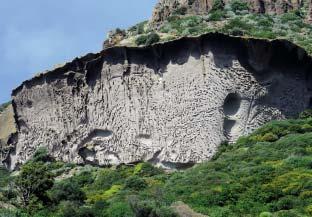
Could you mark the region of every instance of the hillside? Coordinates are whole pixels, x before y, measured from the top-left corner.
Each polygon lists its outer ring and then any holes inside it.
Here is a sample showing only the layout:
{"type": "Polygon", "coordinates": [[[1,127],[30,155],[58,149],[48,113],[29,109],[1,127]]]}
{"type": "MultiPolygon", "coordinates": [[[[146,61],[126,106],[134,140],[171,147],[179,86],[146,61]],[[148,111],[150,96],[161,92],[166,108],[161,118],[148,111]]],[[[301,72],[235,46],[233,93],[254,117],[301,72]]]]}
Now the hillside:
{"type": "MultiPolygon", "coordinates": [[[[118,29],[110,33],[109,38],[104,44],[104,47],[123,45],[133,46],[138,45],[148,45],[160,41],[168,41],[186,36],[195,36],[206,33],[213,32],[219,32],[233,36],[259,38],[264,39],[286,39],[304,48],[310,54],[312,54],[312,26],[309,17],[309,1],[302,1],[298,5],[294,3],[287,3],[289,8],[283,5],[273,6],[268,2],[267,9],[262,13],[258,6],[255,6],[255,1],[245,1],[235,0],[229,1],[215,0],[210,2],[209,10],[199,13],[195,12],[182,5],[180,7],[175,4],[168,6],[164,4],[155,9],[152,20],[140,23],[126,30],[118,29]],[[169,12],[162,12],[167,9],[169,12]],[[275,8],[284,8],[285,9],[277,9],[275,8]]],[[[273,4],[276,1],[269,1],[273,4]]],[[[279,4],[277,0],[275,4],[279,4]]]]}
{"type": "Polygon", "coordinates": [[[154,216],[165,217],[176,216],[171,206],[174,202],[182,201],[190,206],[194,211],[213,217],[259,216],[264,217],[272,216],[277,217],[307,217],[312,215],[312,163],[312,122],[311,111],[300,117],[303,119],[293,119],[281,121],[274,121],[264,126],[249,136],[240,138],[237,143],[230,145],[224,143],[220,148],[218,153],[211,162],[204,163],[183,171],[165,172],[146,163],[141,163],[134,166],[122,166],[115,168],[102,168],[87,166],[82,167],[51,161],[44,150],[38,151],[34,158],[22,167],[19,175],[14,175],[11,179],[16,184],[7,186],[8,180],[0,180],[1,188],[1,201],[14,204],[19,210],[0,210],[0,216],[27,216],[26,211],[32,216],[82,216],[105,216],[109,217],[154,216]],[[36,187],[30,194],[24,205],[19,197],[26,186],[36,187]]]}
{"type": "Polygon", "coordinates": [[[140,23],[126,30],[118,29],[110,32],[101,52],[80,57],[25,81],[12,92],[12,102],[0,105],[0,217],[312,217],[312,0],[160,0],[155,8],[151,19],[140,23]]]}

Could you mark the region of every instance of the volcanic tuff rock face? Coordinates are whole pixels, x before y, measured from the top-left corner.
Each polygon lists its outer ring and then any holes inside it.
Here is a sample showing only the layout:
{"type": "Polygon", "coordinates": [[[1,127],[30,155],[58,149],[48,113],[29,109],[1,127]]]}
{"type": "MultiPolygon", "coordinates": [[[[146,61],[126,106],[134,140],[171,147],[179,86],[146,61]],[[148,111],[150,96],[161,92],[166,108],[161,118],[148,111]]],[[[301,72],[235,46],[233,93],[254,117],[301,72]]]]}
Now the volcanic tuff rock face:
{"type": "Polygon", "coordinates": [[[303,50],[285,41],[276,41],[248,40],[216,34],[210,34],[197,38],[187,38],[143,48],[132,48],[118,47],[105,50],[98,54],[91,54],[67,64],[63,67],[39,76],[25,82],[13,92],[13,103],[18,131],[15,148],[6,162],[12,168],[30,158],[39,146],[45,146],[55,158],[66,162],[85,163],[100,165],[106,165],[146,161],[172,168],[180,167],[210,159],[216,151],[219,144],[225,140],[234,141],[239,136],[249,133],[267,121],[292,116],[312,105],[312,89],[311,60],[303,50]]]}
{"type": "MultiPolygon", "coordinates": [[[[160,23],[166,20],[170,16],[179,10],[183,9],[188,14],[195,14],[200,15],[207,14],[212,8],[214,0],[160,0],[156,6],[153,13],[152,19],[152,23],[160,23]]],[[[303,0],[242,0],[248,3],[252,12],[258,13],[279,14],[285,13],[294,10],[298,9],[304,6],[303,0]]],[[[227,4],[232,0],[223,0],[223,4],[227,4]]]]}
{"type": "Polygon", "coordinates": [[[9,105],[9,106],[5,108],[3,112],[0,112],[0,165],[2,164],[2,160],[6,159],[8,156],[10,147],[7,145],[11,135],[12,133],[13,135],[16,131],[15,125],[14,116],[12,105],[9,105]]]}

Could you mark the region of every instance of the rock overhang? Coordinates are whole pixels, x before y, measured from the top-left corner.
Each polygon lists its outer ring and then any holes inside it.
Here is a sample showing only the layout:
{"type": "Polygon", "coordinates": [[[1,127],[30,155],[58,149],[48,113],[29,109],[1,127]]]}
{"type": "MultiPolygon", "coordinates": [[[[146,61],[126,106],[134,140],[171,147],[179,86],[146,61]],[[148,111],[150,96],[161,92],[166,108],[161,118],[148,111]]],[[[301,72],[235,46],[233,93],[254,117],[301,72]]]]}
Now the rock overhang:
{"type": "Polygon", "coordinates": [[[311,59],[304,50],[284,40],[276,40],[272,41],[232,37],[216,33],[211,33],[198,37],[186,38],[146,47],[113,47],[96,54],[89,54],[50,72],[38,76],[25,82],[12,92],[13,104],[18,131],[15,148],[7,162],[11,168],[27,160],[39,146],[46,146],[52,156],[57,159],[69,162],[105,165],[147,161],[169,167],[180,167],[210,159],[216,151],[219,144],[224,140],[235,141],[239,136],[251,132],[262,124],[273,119],[280,119],[293,116],[307,107],[311,99],[311,59]]]}

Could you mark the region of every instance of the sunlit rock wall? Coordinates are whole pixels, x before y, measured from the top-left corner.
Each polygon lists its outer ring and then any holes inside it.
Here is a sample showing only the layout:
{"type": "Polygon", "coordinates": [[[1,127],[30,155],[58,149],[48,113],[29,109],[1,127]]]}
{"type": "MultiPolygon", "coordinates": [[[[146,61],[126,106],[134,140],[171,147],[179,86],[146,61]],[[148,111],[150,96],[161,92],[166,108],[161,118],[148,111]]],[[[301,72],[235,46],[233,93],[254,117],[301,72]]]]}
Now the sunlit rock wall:
{"type": "Polygon", "coordinates": [[[311,60],[303,50],[285,41],[268,41],[234,38],[218,34],[210,34],[197,38],[182,39],[175,41],[144,48],[127,48],[121,47],[111,48],[98,54],[91,54],[67,64],[63,67],[26,81],[13,92],[13,102],[18,130],[15,147],[6,162],[9,167],[13,168],[29,159],[39,146],[47,147],[51,155],[59,160],[81,164],[107,165],[147,161],[171,168],[180,168],[210,159],[217,150],[218,145],[223,141],[235,141],[238,137],[249,133],[261,125],[271,120],[294,116],[311,105],[311,60]]]}

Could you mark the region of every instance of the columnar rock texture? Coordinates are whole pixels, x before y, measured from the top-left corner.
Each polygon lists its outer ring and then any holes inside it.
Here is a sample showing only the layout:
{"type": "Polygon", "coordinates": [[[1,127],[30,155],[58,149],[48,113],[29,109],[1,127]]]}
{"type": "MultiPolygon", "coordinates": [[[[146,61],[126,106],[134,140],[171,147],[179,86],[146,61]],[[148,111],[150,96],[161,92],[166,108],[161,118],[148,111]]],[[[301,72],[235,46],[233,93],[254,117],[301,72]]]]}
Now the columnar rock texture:
{"type": "MultiPolygon", "coordinates": [[[[152,20],[151,20],[153,24],[157,24],[161,23],[166,20],[170,16],[177,12],[180,13],[179,11],[183,10],[187,14],[203,15],[206,14],[212,9],[214,0],[160,0],[156,6],[153,12],[152,20]]],[[[304,6],[304,0],[241,0],[248,3],[251,12],[257,13],[276,14],[280,14],[288,12],[299,9],[304,6]]],[[[223,4],[227,4],[232,0],[223,0],[223,4]]],[[[311,2],[308,4],[311,5],[311,2]]]]}
{"type": "Polygon", "coordinates": [[[147,161],[171,168],[179,168],[210,159],[217,150],[218,145],[225,140],[234,141],[240,136],[251,132],[261,125],[271,120],[294,116],[312,104],[312,90],[311,59],[303,50],[285,41],[269,41],[235,38],[219,34],[210,34],[195,38],[185,38],[170,42],[142,48],[113,47],[98,54],[91,54],[67,64],[63,67],[26,81],[19,87],[13,91],[13,103],[18,132],[15,138],[15,146],[6,162],[10,168],[14,168],[31,157],[39,146],[47,147],[51,155],[59,160],[81,164],[109,165],[147,161]]]}

